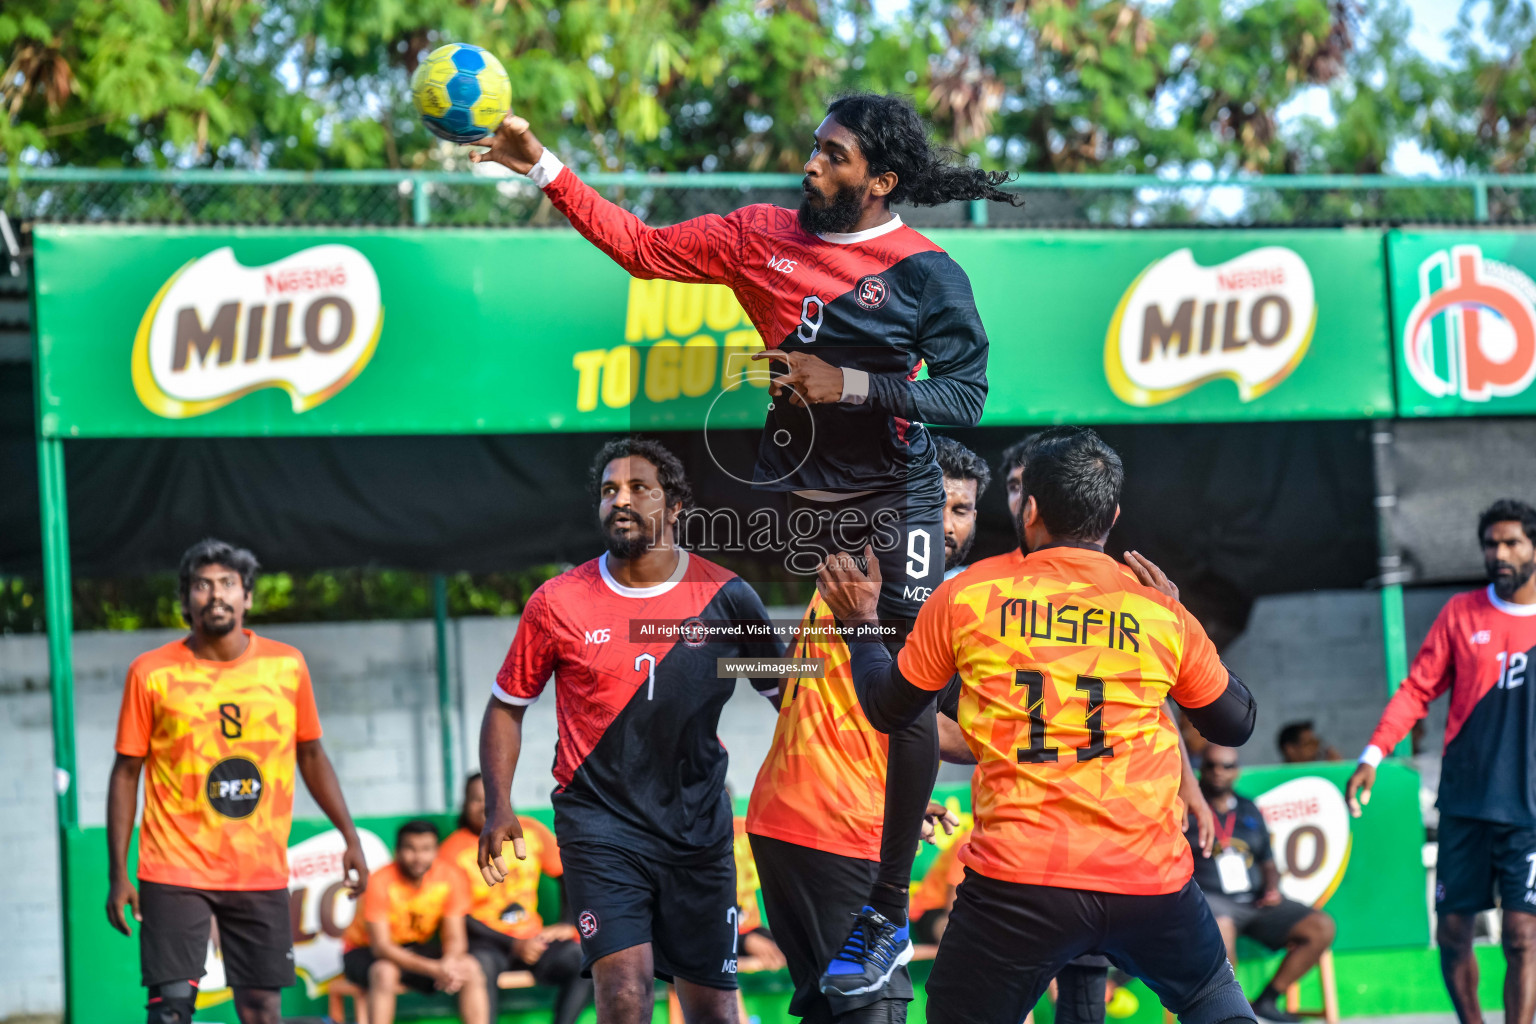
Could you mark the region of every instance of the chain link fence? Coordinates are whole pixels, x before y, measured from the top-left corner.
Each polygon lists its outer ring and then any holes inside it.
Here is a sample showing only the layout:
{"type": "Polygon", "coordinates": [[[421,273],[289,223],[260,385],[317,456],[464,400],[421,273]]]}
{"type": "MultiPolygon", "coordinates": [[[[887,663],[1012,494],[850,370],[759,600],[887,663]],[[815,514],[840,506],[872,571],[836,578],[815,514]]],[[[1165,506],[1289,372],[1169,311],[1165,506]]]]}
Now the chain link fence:
{"type": "MultiPolygon", "coordinates": [[[[556,227],[566,224],[538,190],[523,179],[472,174],[379,172],[96,171],[66,168],[26,170],[0,180],[0,208],[21,225],[39,221],[181,224],[556,227]]],[[[1034,176],[1008,186],[1024,198],[1022,207],[995,203],[957,203],[935,208],[902,208],[904,219],[918,227],[1059,228],[1453,223],[1526,224],[1536,221],[1536,176],[1430,180],[1381,177],[1267,177],[1234,182],[1206,182],[1123,176],[1034,176]]],[[[597,174],[587,178],[599,191],[652,224],[660,225],[760,202],[798,206],[800,179],[791,175],[663,175],[597,174]]]]}

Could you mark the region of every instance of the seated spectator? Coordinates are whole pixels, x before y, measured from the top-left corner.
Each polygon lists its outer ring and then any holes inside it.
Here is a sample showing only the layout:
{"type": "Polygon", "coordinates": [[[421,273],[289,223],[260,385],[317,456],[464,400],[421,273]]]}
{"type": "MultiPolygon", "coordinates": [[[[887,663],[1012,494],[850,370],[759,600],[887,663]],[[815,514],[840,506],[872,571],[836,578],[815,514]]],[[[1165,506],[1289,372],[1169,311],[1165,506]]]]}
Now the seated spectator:
{"type": "Polygon", "coordinates": [[[466,780],[463,805],[457,828],[442,845],[439,860],[457,869],[465,880],[470,900],[466,924],[469,954],[478,961],[486,977],[488,995],[493,1013],[498,1003],[497,978],[503,970],[530,970],[536,983],[558,988],[552,1020],[555,1024],[573,1024],[593,996],[593,982],[581,977],[582,956],[576,927],[568,921],[545,926],[538,910],[538,891],[541,875],[560,878],[564,871],[555,837],[545,826],[531,818],[520,816],[527,859],[519,860],[508,843],[501,851],[509,873],[503,883],[493,887],[486,884],[477,862],[479,838],[485,823],[485,793],[482,777],[477,771],[466,780]]]}
{"type": "Polygon", "coordinates": [[[1271,980],[1251,1006],[1260,1021],[1296,1024],[1301,1018],[1279,1008],[1279,996],[1316,964],[1333,940],[1336,928],[1331,916],[1280,895],[1280,878],[1263,815],[1253,802],[1234,793],[1233,786],[1240,773],[1237,750],[1212,744],[1207,747],[1200,775],[1200,787],[1214,814],[1217,845],[1211,857],[1200,851],[1193,819],[1186,834],[1194,854],[1194,880],[1199,884],[1227,944],[1229,958],[1236,962],[1236,938],[1242,934],[1272,950],[1288,950],[1271,980]]]}
{"type": "Polygon", "coordinates": [[[459,872],[445,862],[438,862],[439,833],[436,824],[417,819],[401,826],[396,835],[395,860],[372,875],[360,909],[344,934],[343,974],[365,991],[370,1024],[393,1024],[398,984],[425,993],[439,991],[457,995],[462,1024],[490,1024],[484,974],[478,962],[468,954],[465,921],[470,895],[459,872]]]}
{"type": "Polygon", "coordinates": [[[734,839],[733,850],[735,862],[738,910],[739,955],[756,958],[763,970],[776,971],[786,966],[786,958],[764,923],[761,915],[759,901],[760,881],[745,826],[746,818],[737,815],[734,819],[734,839]]]}
{"type": "Polygon", "coordinates": [[[1284,763],[1304,763],[1320,761],[1338,761],[1343,759],[1338,751],[1329,745],[1325,750],[1312,721],[1291,722],[1282,727],[1277,736],[1277,746],[1284,763]]]}

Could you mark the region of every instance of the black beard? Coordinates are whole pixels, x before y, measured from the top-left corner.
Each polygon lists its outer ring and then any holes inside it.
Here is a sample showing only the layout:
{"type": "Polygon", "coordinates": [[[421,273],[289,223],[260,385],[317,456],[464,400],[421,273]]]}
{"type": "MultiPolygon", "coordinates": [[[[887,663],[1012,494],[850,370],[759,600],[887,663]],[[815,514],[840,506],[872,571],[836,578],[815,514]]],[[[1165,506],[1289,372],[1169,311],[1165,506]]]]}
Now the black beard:
{"type": "Polygon", "coordinates": [[[205,611],[200,623],[200,631],[204,636],[215,639],[221,638],[232,633],[238,624],[238,620],[232,614],[226,622],[218,623],[209,621],[209,617],[205,611]]]}
{"type": "Polygon", "coordinates": [[[852,186],[841,186],[824,206],[814,207],[810,204],[810,195],[804,195],[798,211],[798,222],[803,231],[813,235],[828,233],[849,233],[855,229],[863,213],[863,203],[867,190],[852,186]]]}
{"type": "Polygon", "coordinates": [[[1511,566],[1507,563],[1492,563],[1488,568],[1488,574],[1497,596],[1508,601],[1536,572],[1536,561],[1517,566],[1511,566]],[[1514,571],[1508,576],[1495,575],[1498,568],[1510,568],[1514,571]]]}
{"type": "MultiPolygon", "coordinates": [[[[609,553],[620,560],[632,560],[641,556],[654,546],[654,538],[648,537],[643,533],[632,536],[615,535],[612,531],[612,526],[617,521],[618,512],[611,513],[606,520],[601,521],[602,532],[605,545],[609,553]]],[[[639,517],[629,516],[643,528],[646,522],[639,517]]]]}
{"type": "Polygon", "coordinates": [[[953,556],[949,556],[947,548],[945,566],[946,571],[965,564],[966,558],[975,541],[975,535],[974,531],[963,544],[959,545],[953,556]]]}

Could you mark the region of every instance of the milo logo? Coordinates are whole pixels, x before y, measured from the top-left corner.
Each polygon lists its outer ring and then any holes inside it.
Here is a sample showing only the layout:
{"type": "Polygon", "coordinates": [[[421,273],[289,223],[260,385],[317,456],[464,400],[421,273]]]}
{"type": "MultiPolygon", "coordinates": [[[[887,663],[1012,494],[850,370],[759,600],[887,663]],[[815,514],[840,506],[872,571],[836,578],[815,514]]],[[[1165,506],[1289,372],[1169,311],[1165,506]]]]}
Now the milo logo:
{"type": "Polygon", "coordinates": [[[317,245],[261,267],[243,267],[227,245],[189,263],[167,279],[145,312],[135,338],[131,367],[134,388],[144,407],[165,418],[185,418],[207,414],[261,388],[278,388],[288,393],[295,413],[307,412],[337,394],[362,372],[375,351],[383,320],[379,281],[366,256],[347,245],[317,245]]]}
{"type": "Polygon", "coordinates": [[[1106,378],[1116,396],[1132,406],[1147,407],[1167,403],[1213,380],[1228,379],[1236,385],[1239,401],[1251,402],[1279,386],[1300,364],[1310,345],[1317,318],[1313,281],[1305,261],[1293,249],[1266,245],[1209,268],[1198,265],[1190,249],[1177,250],[1148,267],[1125,291],[1107,331],[1104,354],[1106,378]]]}
{"type": "Polygon", "coordinates": [[[263,789],[263,780],[259,768],[249,759],[237,756],[228,758],[220,762],[208,773],[205,790],[209,803],[219,814],[227,818],[238,819],[247,817],[256,811],[263,789]]]}

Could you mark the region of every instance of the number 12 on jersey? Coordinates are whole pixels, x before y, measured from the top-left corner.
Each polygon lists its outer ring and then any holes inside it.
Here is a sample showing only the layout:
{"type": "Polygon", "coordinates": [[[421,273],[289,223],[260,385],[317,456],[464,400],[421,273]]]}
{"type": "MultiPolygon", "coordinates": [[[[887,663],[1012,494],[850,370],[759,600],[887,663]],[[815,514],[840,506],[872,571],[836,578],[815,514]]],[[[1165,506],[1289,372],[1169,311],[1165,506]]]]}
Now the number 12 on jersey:
{"type": "MultiPolygon", "coordinates": [[[[1015,672],[1015,685],[1026,687],[1026,708],[1028,715],[1028,747],[1017,747],[1017,761],[1022,764],[1057,763],[1060,749],[1046,744],[1045,677],[1040,671],[1020,670],[1015,672]]],[[[1085,723],[1089,731],[1089,743],[1076,749],[1078,763],[1115,755],[1114,747],[1106,744],[1103,728],[1104,681],[1097,677],[1078,675],[1075,689],[1086,694],[1085,723]]]]}

